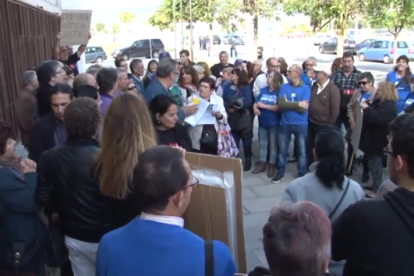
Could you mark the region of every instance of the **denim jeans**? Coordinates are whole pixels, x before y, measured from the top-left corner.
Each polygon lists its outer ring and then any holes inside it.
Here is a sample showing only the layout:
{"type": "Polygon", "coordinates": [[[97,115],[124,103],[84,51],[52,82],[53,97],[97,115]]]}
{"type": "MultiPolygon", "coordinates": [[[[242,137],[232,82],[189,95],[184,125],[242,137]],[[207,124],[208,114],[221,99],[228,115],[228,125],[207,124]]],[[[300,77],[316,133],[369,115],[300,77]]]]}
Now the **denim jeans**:
{"type": "Polygon", "coordinates": [[[297,168],[299,176],[302,176],[306,174],[308,170],[306,156],[306,142],[307,138],[308,126],[306,125],[280,125],[278,128],[278,142],[279,146],[278,163],[278,175],[284,176],[286,168],[289,146],[291,139],[292,134],[294,135],[294,139],[298,142],[298,153],[297,168]]]}
{"type": "Polygon", "coordinates": [[[267,161],[267,157],[268,151],[269,149],[269,163],[273,165],[276,165],[277,153],[277,134],[278,126],[274,126],[274,127],[267,128],[259,127],[259,131],[260,151],[260,161],[265,162],[267,161]]]}

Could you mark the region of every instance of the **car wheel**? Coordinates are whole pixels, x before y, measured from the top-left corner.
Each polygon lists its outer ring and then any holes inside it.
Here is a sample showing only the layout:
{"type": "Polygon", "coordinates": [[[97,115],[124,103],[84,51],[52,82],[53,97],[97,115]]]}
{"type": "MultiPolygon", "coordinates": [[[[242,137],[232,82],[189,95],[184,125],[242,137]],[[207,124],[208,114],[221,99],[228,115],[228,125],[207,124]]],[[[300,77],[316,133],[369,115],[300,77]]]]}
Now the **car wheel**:
{"type": "Polygon", "coordinates": [[[159,51],[153,51],[152,55],[154,59],[155,58],[159,58],[159,51]]]}
{"type": "Polygon", "coordinates": [[[386,65],[387,64],[391,63],[391,60],[389,56],[387,54],[385,57],[384,55],[383,61],[386,65]]]}
{"type": "Polygon", "coordinates": [[[101,64],[103,61],[102,57],[97,57],[95,61],[95,63],[101,64]]]}
{"type": "Polygon", "coordinates": [[[358,59],[359,57],[359,61],[365,61],[366,59],[365,55],[363,54],[359,54],[358,59]]]}
{"type": "Polygon", "coordinates": [[[122,54],[122,58],[125,60],[129,60],[129,56],[126,52],[125,54],[122,54]]]}
{"type": "Polygon", "coordinates": [[[320,45],[319,49],[319,53],[324,54],[323,46],[322,48],[320,45]]]}

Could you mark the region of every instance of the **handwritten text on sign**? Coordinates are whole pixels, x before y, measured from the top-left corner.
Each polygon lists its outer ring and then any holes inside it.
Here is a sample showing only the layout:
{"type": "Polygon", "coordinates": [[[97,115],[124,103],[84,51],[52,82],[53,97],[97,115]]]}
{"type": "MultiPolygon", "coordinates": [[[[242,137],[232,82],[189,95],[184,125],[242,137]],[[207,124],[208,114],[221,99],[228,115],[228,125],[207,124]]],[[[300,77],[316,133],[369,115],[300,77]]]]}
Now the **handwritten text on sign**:
{"type": "Polygon", "coordinates": [[[91,24],[92,11],[88,10],[63,10],[61,16],[61,35],[62,37],[61,42],[61,46],[67,46],[87,44],[88,40],[91,24]]]}

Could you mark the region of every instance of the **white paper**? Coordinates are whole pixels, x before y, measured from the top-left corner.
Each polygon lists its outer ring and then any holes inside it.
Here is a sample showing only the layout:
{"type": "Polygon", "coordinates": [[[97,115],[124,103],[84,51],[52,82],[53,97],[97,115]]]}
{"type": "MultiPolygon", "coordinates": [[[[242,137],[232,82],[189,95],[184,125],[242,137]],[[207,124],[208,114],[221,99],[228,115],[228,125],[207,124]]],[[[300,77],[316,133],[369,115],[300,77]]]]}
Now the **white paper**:
{"type": "MultiPolygon", "coordinates": [[[[191,97],[199,99],[199,105],[198,103],[199,108],[196,114],[189,116],[185,118],[185,122],[186,122],[192,126],[195,127],[200,120],[200,119],[205,113],[210,104],[209,103],[209,102],[197,96],[193,96],[191,97]]],[[[190,103],[192,102],[190,101],[189,101],[190,103]]]]}
{"type": "Polygon", "coordinates": [[[67,46],[80,45],[87,44],[89,40],[89,36],[91,25],[92,10],[62,10],[61,17],[61,34],[62,38],[60,42],[60,46],[67,46]]]}
{"type": "Polygon", "coordinates": [[[212,113],[217,111],[218,109],[218,105],[216,104],[209,104],[208,108],[206,110],[203,115],[197,123],[197,125],[214,125],[216,121],[216,118],[212,113]]]}

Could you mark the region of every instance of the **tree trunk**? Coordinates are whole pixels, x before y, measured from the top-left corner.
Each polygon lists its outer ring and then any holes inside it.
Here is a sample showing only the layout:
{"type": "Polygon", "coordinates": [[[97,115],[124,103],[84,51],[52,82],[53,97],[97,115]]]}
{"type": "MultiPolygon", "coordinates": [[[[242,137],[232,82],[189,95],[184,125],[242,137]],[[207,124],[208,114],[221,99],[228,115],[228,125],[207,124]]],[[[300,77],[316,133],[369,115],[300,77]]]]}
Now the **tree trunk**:
{"type": "Polygon", "coordinates": [[[345,35],[344,32],[340,32],[339,34],[338,32],[337,40],[338,38],[336,53],[338,57],[342,57],[343,56],[344,48],[345,35]]]}
{"type": "Polygon", "coordinates": [[[254,49],[253,47],[254,55],[254,59],[252,60],[256,60],[258,55],[257,56],[258,48],[258,15],[255,14],[253,19],[254,37],[254,49]]]}
{"type": "Polygon", "coordinates": [[[209,50],[208,48],[209,53],[209,57],[213,57],[215,56],[214,53],[215,46],[214,43],[213,26],[211,22],[209,25],[210,34],[209,35],[209,42],[210,40],[209,46],[209,50]]]}
{"type": "Polygon", "coordinates": [[[397,62],[398,54],[397,49],[398,51],[398,38],[400,33],[398,31],[396,34],[395,32],[394,39],[394,47],[393,62],[394,66],[397,62]]]}
{"type": "Polygon", "coordinates": [[[314,44],[314,39],[316,31],[315,28],[312,32],[312,35],[309,43],[308,50],[308,56],[311,56],[312,55],[312,51],[314,44]]]}

